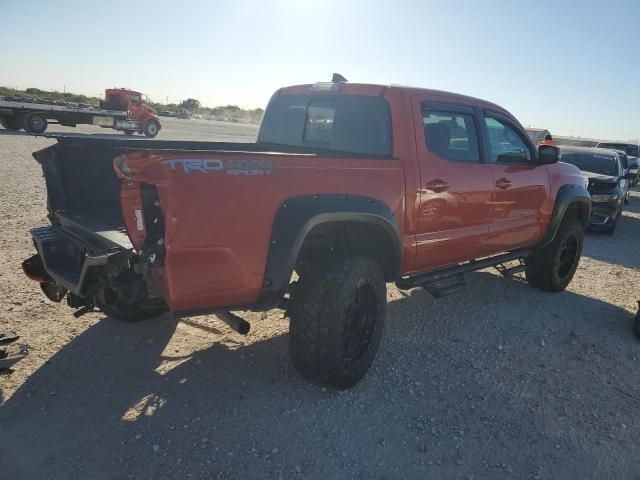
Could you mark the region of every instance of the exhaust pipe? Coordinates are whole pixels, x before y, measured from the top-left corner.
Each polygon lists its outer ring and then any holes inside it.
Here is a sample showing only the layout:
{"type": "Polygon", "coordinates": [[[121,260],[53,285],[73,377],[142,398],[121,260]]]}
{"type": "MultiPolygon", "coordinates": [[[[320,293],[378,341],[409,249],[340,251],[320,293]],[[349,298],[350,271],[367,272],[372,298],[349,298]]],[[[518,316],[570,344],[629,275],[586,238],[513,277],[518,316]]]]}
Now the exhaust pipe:
{"type": "Polygon", "coordinates": [[[236,332],[242,335],[246,335],[249,333],[251,326],[249,322],[238,316],[230,312],[222,312],[215,315],[224,322],[236,332]]]}

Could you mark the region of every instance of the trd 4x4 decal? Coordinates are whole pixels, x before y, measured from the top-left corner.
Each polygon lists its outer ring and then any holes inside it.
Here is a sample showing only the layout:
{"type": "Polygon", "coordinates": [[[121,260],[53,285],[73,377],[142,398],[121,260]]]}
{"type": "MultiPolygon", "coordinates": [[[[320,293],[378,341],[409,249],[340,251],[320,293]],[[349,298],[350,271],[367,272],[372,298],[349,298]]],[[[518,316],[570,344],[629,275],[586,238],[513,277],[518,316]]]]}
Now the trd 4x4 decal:
{"type": "Polygon", "coordinates": [[[268,160],[231,160],[209,159],[172,159],[162,161],[161,163],[168,166],[172,171],[181,170],[186,174],[193,172],[206,173],[220,171],[225,171],[227,175],[270,175],[272,172],[272,162],[268,160]]]}

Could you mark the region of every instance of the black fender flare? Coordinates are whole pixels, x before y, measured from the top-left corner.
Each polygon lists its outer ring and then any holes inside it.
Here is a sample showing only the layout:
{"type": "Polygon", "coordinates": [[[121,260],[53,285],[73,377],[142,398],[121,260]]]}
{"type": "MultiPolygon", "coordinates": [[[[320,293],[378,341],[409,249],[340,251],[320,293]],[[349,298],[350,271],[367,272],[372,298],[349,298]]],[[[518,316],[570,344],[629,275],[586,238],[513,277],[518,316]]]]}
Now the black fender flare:
{"type": "Polygon", "coordinates": [[[582,206],[580,218],[583,228],[587,227],[589,222],[591,207],[591,197],[586,187],[578,184],[567,184],[560,187],[558,191],[552,216],[546,233],[538,247],[544,247],[550,244],[554,240],[567,211],[571,206],[576,204],[582,206]]]}
{"type": "Polygon", "coordinates": [[[387,234],[392,245],[392,265],[384,271],[388,281],[396,278],[400,275],[401,261],[401,238],[395,217],[387,204],[375,198],[357,195],[339,194],[318,194],[293,197],[286,200],[281,204],[274,218],[262,289],[255,305],[255,310],[265,310],[277,306],[288,287],[300,250],[309,232],[319,224],[331,222],[363,222],[379,227],[387,234]]]}

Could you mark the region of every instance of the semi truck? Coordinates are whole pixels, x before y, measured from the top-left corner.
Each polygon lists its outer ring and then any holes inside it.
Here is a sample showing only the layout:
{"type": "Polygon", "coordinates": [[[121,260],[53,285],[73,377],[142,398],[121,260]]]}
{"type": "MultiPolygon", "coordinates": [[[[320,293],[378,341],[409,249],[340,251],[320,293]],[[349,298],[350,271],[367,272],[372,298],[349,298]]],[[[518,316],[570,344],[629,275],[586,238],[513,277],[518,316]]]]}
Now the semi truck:
{"type": "Polygon", "coordinates": [[[91,105],[8,96],[0,97],[0,124],[7,130],[19,130],[23,129],[29,133],[40,134],[45,132],[49,123],[56,123],[65,126],[75,127],[79,124],[91,124],[106,128],[111,128],[131,135],[137,132],[149,137],[155,137],[161,129],[160,119],[155,110],[142,102],[142,93],[122,88],[115,88],[105,90],[105,98],[97,108],[91,105]]]}

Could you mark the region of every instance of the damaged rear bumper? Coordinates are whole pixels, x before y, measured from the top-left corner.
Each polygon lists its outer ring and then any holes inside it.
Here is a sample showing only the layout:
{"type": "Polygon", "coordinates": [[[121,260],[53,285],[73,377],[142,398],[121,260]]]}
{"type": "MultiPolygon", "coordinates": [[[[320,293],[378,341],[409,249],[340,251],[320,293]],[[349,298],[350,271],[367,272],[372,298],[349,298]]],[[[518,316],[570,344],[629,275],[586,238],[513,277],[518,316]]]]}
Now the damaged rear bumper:
{"type": "Polygon", "coordinates": [[[54,226],[36,228],[30,231],[38,253],[23,262],[22,267],[24,272],[27,277],[42,284],[53,284],[60,290],[65,289],[79,296],[83,295],[91,269],[97,267],[105,267],[112,261],[116,255],[122,255],[127,252],[116,248],[95,251],[90,244],[85,243],[54,226]]]}

